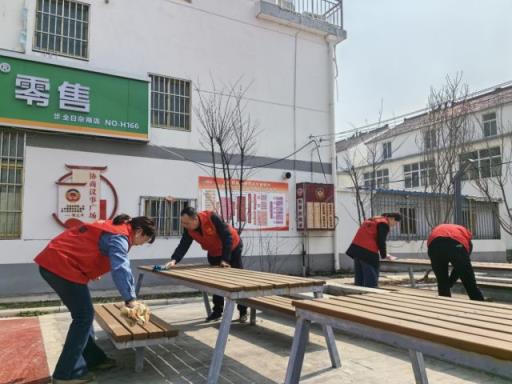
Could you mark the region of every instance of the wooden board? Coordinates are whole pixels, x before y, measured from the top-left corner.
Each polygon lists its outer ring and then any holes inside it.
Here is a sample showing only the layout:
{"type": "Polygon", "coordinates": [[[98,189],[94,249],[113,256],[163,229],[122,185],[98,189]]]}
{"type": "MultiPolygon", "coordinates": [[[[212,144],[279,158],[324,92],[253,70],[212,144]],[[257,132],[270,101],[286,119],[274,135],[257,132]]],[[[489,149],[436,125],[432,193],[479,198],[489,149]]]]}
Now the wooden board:
{"type": "Polygon", "coordinates": [[[251,298],[238,301],[240,303],[249,307],[253,307],[261,309],[268,309],[283,313],[287,315],[294,316],[295,314],[295,309],[291,302],[294,300],[278,296],[268,296],[266,297],[251,298]]]}
{"type": "Polygon", "coordinates": [[[183,280],[229,292],[234,292],[256,290],[270,290],[280,288],[307,287],[321,286],[326,283],[322,280],[310,279],[284,275],[232,268],[226,268],[212,267],[196,269],[192,268],[186,269],[171,269],[158,272],[154,272],[150,266],[142,266],[138,268],[145,271],[153,272],[161,275],[183,280]]]}
{"type": "Polygon", "coordinates": [[[94,306],[95,314],[95,318],[104,330],[117,342],[124,342],[133,340],[156,339],[166,337],[176,337],[179,333],[177,329],[156,316],[152,314],[149,322],[143,325],[132,325],[129,320],[121,314],[122,304],[98,304],[94,306]]]}
{"type": "Polygon", "coordinates": [[[501,326],[510,327],[512,323],[512,319],[503,319],[492,315],[485,311],[474,309],[470,309],[455,307],[451,306],[447,303],[442,302],[438,303],[425,303],[414,298],[400,297],[386,297],[386,295],[378,294],[379,295],[370,294],[368,295],[359,295],[360,299],[368,302],[368,305],[372,305],[375,303],[385,303],[407,308],[425,311],[435,314],[444,314],[448,311],[454,316],[458,317],[458,321],[471,320],[475,320],[483,322],[491,329],[495,329],[496,326],[503,327],[501,326]]]}
{"type": "Polygon", "coordinates": [[[459,319],[448,311],[443,314],[429,312],[427,308],[424,310],[412,309],[405,307],[399,302],[394,305],[385,303],[373,303],[369,306],[367,301],[348,296],[329,299],[329,303],[332,300],[339,302],[345,308],[349,308],[375,314],[380,314],[392,318],[400,319],[414,322],[420,325],[424,324],[451,330],[456,330],[471,334],[507,341],[512,343],[512,327],[498,326],[492,323],[487,323],[482,321],[459,319]]]}
{"type": "Polygon", "coordinates": [[[379,313],[373,313],[366,304],[350,308],[347,304],[337,300],[323,300],[313,300],[293,301],[293,305],[298,309],[302,309],[341,320],[346,320],[376,328],[434,342],[463,350],[491,356],[503,360],[512,361],[512,342],[501,340],[491,337],[464,332],[458,329],[448,329],[430,324],[425,324],[415,321],[404,319],[390,311],[379,313]]]}
{"type": "MultiPolygon", "coordinates": [[[[426,291],[421,289],[405,288],[400,288],[392,291],[388,294],[394,294],[403,295],[411,297],[420,297],[428,299],[441,300],[449,302],[455,305],[466,306],[467,308],[468,305],[472,307],[477,301],[472,301],[466,298],[458,298],[438,296],[436,291],[426,291]]],[[[485,308],[489,311],[493,312],[509,314],[511,306],[510,304],[497,303],[484,301],[478,301],[478,307],[485,308]]]]}
{"type": "Polygon", "coordinates": [[[124,342],[129,341],[133,339],[131,332],[126,329],[123,325],[118,322],[116,318],[109,313],[102,305],[94,305],[95,317],[96,320],[107,333],[116,341],[120,342],[124,342]]]}

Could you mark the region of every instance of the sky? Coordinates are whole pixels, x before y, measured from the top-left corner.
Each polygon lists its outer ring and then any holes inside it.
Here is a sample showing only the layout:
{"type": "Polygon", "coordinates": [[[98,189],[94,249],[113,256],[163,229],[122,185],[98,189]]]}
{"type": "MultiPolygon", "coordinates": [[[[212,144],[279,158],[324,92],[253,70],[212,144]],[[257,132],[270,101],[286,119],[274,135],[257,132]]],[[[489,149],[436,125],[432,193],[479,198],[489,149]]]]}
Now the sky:
{"type": "Polygon", "coordinates": [[[344,0],[344,28],[347,32],[347,39],[337,46],[338,79],[337,83],[336,132],[357,128],[378,121],[382,109],[382,119],[391,118],[426,107],[431,86],[438,88],[445,82],[446,75],[454,75],[462,70],[463,81],[468,84],[470,92],[492,87],[497,84],[512,81],[512,0],[344,0]]]}

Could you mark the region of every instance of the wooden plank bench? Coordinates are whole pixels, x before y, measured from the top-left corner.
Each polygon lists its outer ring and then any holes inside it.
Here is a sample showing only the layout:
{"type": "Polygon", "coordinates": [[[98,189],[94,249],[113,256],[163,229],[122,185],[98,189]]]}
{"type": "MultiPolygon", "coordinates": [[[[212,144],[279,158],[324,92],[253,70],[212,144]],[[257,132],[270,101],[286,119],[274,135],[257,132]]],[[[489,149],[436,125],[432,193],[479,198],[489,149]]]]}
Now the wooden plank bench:
{"type": "Polygon", "coordinates": [[[132,326],[127,318],[121,315],[121,309],[124,304],[98,304],[94,306],[95,314],[95,319],[102,328],[109,336],[112,342],[117,349],[135,348],[135,371],[140,373],[143,369],[144,357],[144,351],[145,347],[158,344],[165,344],[172,343],[178,334],[178,330],[155,315],[151,314],[149,322],[142,326],[137,324],[132,326]]]}
{"type": "Polygon", "coordinates": [[[417,289],[410,289],[381,294],[352,295],[327,299],[295,301],[297,320],[292,349],[288,366],[285,383],[298,383],[303,362],[305,346],[311,322],[329,325],[346,333],[380,342],[408,350],[417,384],[428,384],[423,354],[507,378],[512,380],[512,306],[508,305],[432,296],[417,289]]]}
{"type": "Polygon", "coordinates": [[[248,307],[250,311],[250,324],[255,326],[256,320],[256,310],[268,311],[274,313],[292,318],[296,317],[295,316],[295,308],[292,304],[293,300],[298,300],[287,297],[279,296],[264,296],[266,297],[248,298],[250,299],[239,300],[238,303],[244,305],[248,307]]]}

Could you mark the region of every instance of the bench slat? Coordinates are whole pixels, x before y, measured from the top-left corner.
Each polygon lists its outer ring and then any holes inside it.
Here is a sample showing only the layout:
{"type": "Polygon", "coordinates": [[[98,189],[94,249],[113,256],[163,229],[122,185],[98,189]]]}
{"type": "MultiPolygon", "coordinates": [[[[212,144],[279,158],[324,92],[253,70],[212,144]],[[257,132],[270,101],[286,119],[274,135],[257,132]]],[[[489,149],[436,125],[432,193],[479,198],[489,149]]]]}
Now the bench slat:
{"type": "Polygon", "coordinates": [[[94,305],[95,315],[95,319],[110,336],[115,340],[119,342],[124,342],[128,341],[133,340],[132,333],[127,330],[124,326],[101,305],[97,304],[98,305],[94,305]]]}
{"type": "Polygon", "coordinates": [[[153,323],[163,330],[164,330],[165,337],[174,337],[178,336],[179,332],[179,330],[173,326],[169,324],[157,316],[153,315],[151,315],[151,322],[153,323]]]}
{"type": "Polygon", "coordinates": [[[331,300],[339,301],[348,308],[363,310],[369,313],[381,314],[387,316],[415,322],[422,324],[432,325],[448,329],[454,329],[459,331],[491,338],[506,340],[512,343],[512,327],[499,326],[499,332],[496,332],[496,324],[480,321],[468,320],[447,314],[436,314],[428,312],[428,309],[422,310],[412,309],[404,307],[401,303],[393,305],[373,302],[372,305],[368,305],[366,301],[344,296],[343,298],[332,298],[331,300]]]}
{"type": "Polygon", "coordinates": [[[133,340],[140,340],[148,338],[148,332],[143,328],[137,324],[132,326],[128,319],[121,315],[120,311],[116,308],[114,304],[105,304],[103,307],[120,323],[130,332],[131,332],[133,340]]]}
{"type": "Polygon", "coordinates": [[[377,328],[447,345],[460,349],[474,352],[495,357],[504,360],[511,361],[512,357],[512,343],[500,340],[474,335],[469,335],[463,332],[426,325],[419,327],[417,323],[409,321],[392,318],[382,315],[367,313],[347,308],[344,308],[342,304],[320,302],[317,300],[305,300],[301,301],[293,301],[293,305],[298,309],[302,309],[339,319],[351,321],[377,328]]]}
{"type": "MultiPolygon", "coordinates": [[[[438,320],[430,317],[426,312],[424,316],[418,315],[408,314],[400,311],[399,306],[394,309],[382,309],[369,306],[363,303],[354,303],[340,299],[341,305],[344,307],[370,314],[380,315],[385,316],[391,319],[397,319],[406,321],[417,324],[418,328],[425,326],[432,326],[445,329],[450,331],[454,330],[465,333],[470,337],[474,335],[484,337],[491,339],[508,341],[512,344],[512,337],[510,334],[486,330],[475,327],[460,325],[462,324],[454,324],[453,322],[444,320],[438,320]]],[[[318,301],[332,303],[332,300],[324,299],[318,301]]]]}
{"type": "MultiPolygon", "coordinates": [[[[154,273],[158,275],[166,275],[170,277],[175,277],[187,281],[194,283],[198,283],[198,277],[192,273],[192,275],[185,273],[190,271],[176,270],[169,270],[157,272],[153,271],[151,267],[141,266],[139,269],[147,271],[154,273]]],[[[240,290],[238,286],[236,285],[224,282],[225,283],[214,281],[211,278],[206,281],[200,281],[202,285],[221,290],[231,292],[236,292],[240,290]]]]}
{"type": "Polygon", "coordinates": [[[244,276],[252,278],[256,278],[260,281],[266,281],[273,284],[283,284],[286,286],[294,287],[301,286],[307,286],[324,285],[325,281],[321,280],[297,277],[291,276],[272,273],[262,272],[250,270],[243,270],[232,268],[230,271],[239,275],[240,276],[244,276]]]}
{"type": "MultiPolygon", "coordinates": [[[[411,297],[417,296],[423,299],[421,300],[438,301],[443,301],[448,302],[452,305],[456,305],[460,307],[474,307],[474,303],[468,299],[461,299],[449,297],[438,296],[434,294],[417,289],[405,289],[403,290],[393,291],[388,294],[398,297],[402,296],[411,297]]],[[[512,307],[511,305],[496,303],[482,301],[478,301],[478,307],[485,308],[486,311],[491,312],[498,314],[510,315],[512,307]]]]}
{"type": "Polygon", "coordinates": [[[280,281],[273,280],[269,278],[263,278],[257,277],[252,274],[248,274],[244,272],[244,270],[233,268],[229,268],[222,272],[227,275],[235,277],[240,280],[245,281],[256,282],[260,284],[265,284],[261,287],[265,288],[269,287],[280,288],[293,286],[297,286],[295,283],[291,283],[280,281]]]}
{"type": "Polygon", "coordinates": [[[446,314],[446,310],[450,310],[451,315],[458,317],[462,322],[464,319],[475,320],[486,323],[490,327],[502,329],[501,327],[503,326],[512,328],[512,323],[510,320],[506,320],[492,316],[489,316],[480,314],[481,311],[459,310],[459,308],[455,308],[448,305],[443,306],[435,305],[430,305],[421,304],[421,301],[415,300],[397,300],[394,298],[386,297],[386,295],[378,294],[380,295],[359,295],[360,299],[366,301],[371,305],[374,303],[384,303],[396,306],[403,306],[407,308],[416,309],[433,313],[442,314],[446,314]]]}
{"type": "MultiPolygon", "coordinates": [[[[152,315],[150,315],[150,319],[149,322],[141,326],[147,333],[148,338],[160,338],[165,336],[165,331],[153,323],[152,315]]],[[[123,307],[123,305],[121,304],[114,304],[116,308],[120,311],[123,307]]]]}
{"type": "Polygon", "coordinates": [[[263,309],[269,309],[275,311],[280,312],[287,315],[294,316],[295,314],[295,309],[292,304],[292,299],[281,298],[277,296],[270,296],[266,297],[251,298],[238,301],[246,306],[253,307],[263,309]],[[281,299],[286,299],[282,301],[281,299]]]}
{"type": "Polygon", "coordinates": [[[250,290],[263,289],[268,288],[268,284],[265,284],[260,281],[254,281],[250,279],[244,278],[240,276],[234,275],[228,271],[232,268],[227,268],[223,271],[222,276],[215,276],[211,269],[207,270],[200,270],[188,271],[193,275],[201,279],[206,279],[209,281],[226,282],[235,285],[239,287],[243,287],[243,290],[250,290]]]}

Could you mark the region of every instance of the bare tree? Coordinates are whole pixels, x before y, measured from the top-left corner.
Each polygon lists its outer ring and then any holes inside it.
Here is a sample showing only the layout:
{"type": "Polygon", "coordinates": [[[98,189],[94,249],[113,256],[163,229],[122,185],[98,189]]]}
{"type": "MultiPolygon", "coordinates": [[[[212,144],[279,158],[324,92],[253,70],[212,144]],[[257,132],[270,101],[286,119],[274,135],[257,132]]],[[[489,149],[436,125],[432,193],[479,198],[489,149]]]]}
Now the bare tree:
{"type": "Polygon", "coordinates": [[[220,215],[225,221],[231,223],[235,228],[234,206],[235,208],[234,191],[238,191],[237,229],[240,234],[243,230],[244,224],[242,206],[243,186],[250,174],[251,167],[246,166],[248,159],[255,154],[258,132],[256,123],[252,120],[247,108],[247,102],[245,96],[250,86],[243,85],[240,80],[227,86],[218,87],[212,78],[212,91],[202,91],[198,82],[195,88],[199,101],[194,111],[201,125],[201,145],[208,150],[211,156],[212,168],[212,175],[215,181],[218,199],[220,203],[220,215]],[[222,197],[224,193],[226,204],[222,204],[222,197]],[[238,185],[234,181],[238,179],[238,185]]]}
{"type": "Polygon", "coordinates": [[[471,107],[468,97],[469,92],[467,84],[463,83],[461,73],[457,73],[454,77],[446,76],[446,83],[439,89],[431,88],[428,103],[428,111],[425,115],[418,118],[419,130],[418,144],[422,150],[422,162],[419,170],[419,184],[424,186],[425,191],[433,194],[433,198],[425,206],[425,218],[431,227],[443,222],[449,222],[453,215],[454,177],[464,156],[471,148],[474,130],[469,120],[469,114],[471,107]]]}

